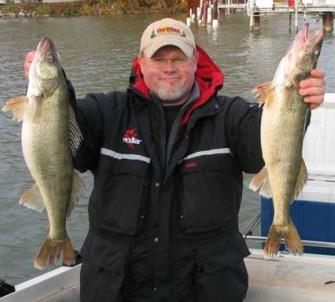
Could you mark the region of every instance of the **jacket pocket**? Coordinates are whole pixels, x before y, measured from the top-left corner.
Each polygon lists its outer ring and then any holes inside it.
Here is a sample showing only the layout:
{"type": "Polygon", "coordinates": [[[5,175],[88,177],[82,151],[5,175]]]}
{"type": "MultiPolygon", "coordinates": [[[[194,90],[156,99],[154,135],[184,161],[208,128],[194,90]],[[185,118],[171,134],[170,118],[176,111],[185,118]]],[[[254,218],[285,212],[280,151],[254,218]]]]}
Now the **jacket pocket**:
{"type": "Polygon", "coordinates": [[[90,231],[88,234],[81,251],[83,261],[80,276],[80,301],[97,301],[101,302],[108,301],[120,301],[121,291],[122,285],[127,268],[127,260],[129,252],[129,245],[123,244],[123,245],[118,242],[110,241],[99,237],[90,231]]]}
{"type": "Polygon", "coordinates": [[[135,235],[140,233],[144,226],[146,206],[148,197],[148,186],[147,173],[149,164],[140,161],[132,160],[125,160],[105,159],[100,165],[99,173],[95,181],[95,188],[93,192],[91,201],[93,210],[92,213],[99,217],[93,222],[97,228],[106,232],[111,232],[128,235],[135,235]]]}
{"type": "Polygon", "coordinates": [[[124,274],[126,269],[126,263],[129,251],[129,244],[121,244],[118,242],[111,241],[98,236],[91,231],[89,231],[82,248],[80,252],[84,263],[88,263],[93,264],[98,268],[104,270],[112,271],[118,274],[124,274]]]}
{"type": "Polygon", "coordinates": [[[198,287],[204,289],[202,296],[206,296],[211,301],[216,301],[216,296],[225,296],[224,301],[242,301],[246,294],[248,287],[248,274],[243,259],[248,253],[243,240],[239,234],[235,236],[214,242],[210,245],[199,247],[195,255],[196,267],[196,275],[195,279],[198,287]],[[214,284],[216,285],[220,283],[221,286],[214,294],[212,289],[214,284]]]}
{"type": "Polygon", "coordinates": [[[178,213],[181,229],[187,233],[198,233],[212,231],[217,231],[231,227],[231,223],[236,220],[239,208],[239,202],[241,197],[242,187],[241,175],[234,165],[232,158],[227,156],[215,156],[203,157],[196,160],[189,160],[183,163],[180,170],[180,177],[177,184],[179,205],[178,208],[178,213]]]}
{"type": "Polygon", "coordinates": [[[247,247],[244,239],[240,233],[236,233],[224,238],[217,238],[209,243],[204,244],[197,246],[197,251],[195,256],[197,265],[201,266],[203,270],[207,273],[211,273],[221,269],[225,267],[234,267],[236,263],[240,263],[243,259],[249,255],[250,253],[247,247]]]}

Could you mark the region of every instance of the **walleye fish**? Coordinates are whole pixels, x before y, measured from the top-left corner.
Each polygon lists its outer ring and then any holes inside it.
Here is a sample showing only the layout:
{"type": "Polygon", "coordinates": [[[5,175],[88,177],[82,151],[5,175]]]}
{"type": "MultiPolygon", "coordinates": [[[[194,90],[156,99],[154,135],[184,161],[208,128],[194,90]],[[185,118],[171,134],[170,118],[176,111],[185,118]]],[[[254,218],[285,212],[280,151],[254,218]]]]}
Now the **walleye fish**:
{"type": "Polygon", "coordinates": [[[47,37],[43,37],[39,42],[29,72],[29,83],[26,96],[13,98],[6,102],[3,111],[11,111],[15,120],[23,121],[21,138],[24,157],[26,163],[35,183],[32,187],[24,192],[20,200],[21,204],[41,212],[46,209],[49,222],[49,233],[41,247],[34,261],[34,267],[42,269],[49,265],[54,265],[61,256],[64,263],[71,265],[76,261],[73,247],[66,230],[66,219],[73,207],[73,203],[78,199],[83,189],[83,185],[77,173],[73,168],[71,153],[75,154],[81,142],[82,138],[73,110],[69,102],[69,95],[65,77],[59,62],[58,54],[52,41],[47,37]]]}
{"type": "Polygon", "coordinates": [[[249,187],[255,191],[259,189],[261,194],[267,196],[273,196],[274,214],[273,220],[264,249],[265,255],[271,258],[277,254],[281,238],[283,238],[289,251],[294,254],[303,254],[303,246],[297,230],[290,217],[289,210],[291,204],[301,190],[307,179],[307,170],[302,155],[303,139],[306,127],[306,120],[308,109],[299,93],[299,82],[309,76],[311,70],[315,67],[320,54],[323,37],[323,31],[318,31],[308,34],[308,23],[297,35],[286,55],[282,59],[271,82],[259,85],[254,89],[258,94],[263,110],[261,125],[261,144],[265,167],[252,180],[249,187]]]}

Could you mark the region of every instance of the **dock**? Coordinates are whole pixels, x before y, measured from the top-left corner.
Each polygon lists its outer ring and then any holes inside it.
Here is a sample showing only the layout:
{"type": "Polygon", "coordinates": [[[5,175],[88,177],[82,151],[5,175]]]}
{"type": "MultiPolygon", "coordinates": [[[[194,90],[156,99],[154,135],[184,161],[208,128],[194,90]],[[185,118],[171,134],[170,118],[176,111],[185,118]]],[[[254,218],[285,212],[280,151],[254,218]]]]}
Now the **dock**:
{"type": "Polygon", "coordinates": [[[289,30],[291,29],[292,17],[294,17],[294,23],[296,31],[298,30],[298,15],[304,14],[304,18],[308,15],[315,15],[317,20],[322,18],[322,27],[325,32],[333,32],[333,22],[335,10],[335,0],[290,0],[277,2],[272,0],[188,0],[187,2],[187,7],[189,14],[187,21],[188,25],[197,20],[200,24],[212,25],[215,29],[219,24],[218,20],[223,19],[222,16],[237,12],[242,12],[247,14],[250,18],[250,31],[255,32],[260,31],[260,17],[265,15],[284,14],[289,15],[289,30]]]}

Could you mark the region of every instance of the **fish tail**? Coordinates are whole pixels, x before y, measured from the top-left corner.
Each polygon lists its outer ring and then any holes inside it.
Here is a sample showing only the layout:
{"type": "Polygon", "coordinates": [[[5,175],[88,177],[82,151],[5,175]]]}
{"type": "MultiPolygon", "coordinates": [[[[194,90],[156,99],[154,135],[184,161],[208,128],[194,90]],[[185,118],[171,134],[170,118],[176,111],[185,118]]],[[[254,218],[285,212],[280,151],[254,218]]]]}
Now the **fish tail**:
{"type": "Polygon", "coordinates": [[[285,243],[290,253],[302,255],[303,251],[303,245],[297,230],[292,221],[286,225],[279,225],[273,224],[270,229],[266,243],[264,248],[264,252],[267,257],[272,258],[278,254],[279,247],[281,238],[284,238],[285,243]]]}
{"type": "Polygon", "coordinates": [[[75,254],[70,237],[66,236],[65,240],[54,240],[48,237],[45,240],[41,247],[39,252],[34,261],[34,267],[41,270],[45,268],[50,265],[54,265],[62,256],[63,259],[63,263],[67,265],[71,265],[75,264],[75,254]]]}
{"type": "Polygon", "coordinates": [[[268,237],[264,248],[264,252],[266,256],[267,257],[272,258],[276,255],[278,254],[280,240],[282,236],[283,230],[283,228],[284,227],[273,224],[272,225],[268,234],[268,237]]]}
{"type": "Polygon", "coordinates": [[[299,234],[295,226],[294,226],[293,222],[291,222],[287,225],[286,230],[283,235],[284,237],[285,243],[289,252],[296,255],[297,254],[302,255],[303,253],[303,245],[300,238],[299,234]]]}

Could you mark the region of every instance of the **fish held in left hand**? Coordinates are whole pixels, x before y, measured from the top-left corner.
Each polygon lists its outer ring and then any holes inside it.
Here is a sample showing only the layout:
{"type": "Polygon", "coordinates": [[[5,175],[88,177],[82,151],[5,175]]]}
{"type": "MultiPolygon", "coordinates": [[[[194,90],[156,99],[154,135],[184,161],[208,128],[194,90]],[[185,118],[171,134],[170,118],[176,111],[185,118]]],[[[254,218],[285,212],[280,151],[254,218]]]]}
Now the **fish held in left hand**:
{"type": "Polygon", "coordinates": [[[290,205],[301,190],[307,179],[307,170],[302,155],[303,138],[305,133],[308,108],[299,92],[299,82],[308,77],[315,67],[320,54],[323,37],[322,30],[308,34],[308,24],[305,24],[303,30],[298,33],[291,47],[281,61],[271,82],[257,86],[255,90],[259,95],[263,109],[261,125],[261,144],[265,167],[262,171],[253,178],[249,187],[254,190],[260,189],[260,194],[273,198],[274,212],[273,220],[264,249],[265,255],[271,258],[278,253],[281,238],[283,238],[289,251],[295,254],[303,254],[303,246],[297,230],[289,214],[290,205]]]}
{"type": "Polygon", "coordinates": [[[24,158],[35,183],[31,188],[25,191],[20,199],[20,203],[28,207],[41,212],[45,209],[49,220],[49,233],[34,261],[34,267],[42,269],[49,265],[53,265],[62,257],[63,263],[70,265],[75,264],[75,253],[70,239],[67,234],[66,227],[66,219],[73,207],[74,202],[78,199],[84,189],[83,183],[72,165],[72,159],[80,145],[82,137],[73,109],[69,101],[69,94],[66,79],[60,64],[58,54],[52,41],[47,37],[43,37],[38,43],[34,59],[29,70],[29,83],[26,96],[13,98],[6,103],[2,110],[12,112],[13,118],[19,121],[23,121],[21,139],[24,158]]]}

